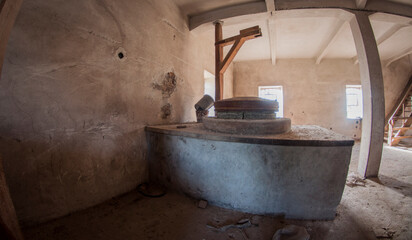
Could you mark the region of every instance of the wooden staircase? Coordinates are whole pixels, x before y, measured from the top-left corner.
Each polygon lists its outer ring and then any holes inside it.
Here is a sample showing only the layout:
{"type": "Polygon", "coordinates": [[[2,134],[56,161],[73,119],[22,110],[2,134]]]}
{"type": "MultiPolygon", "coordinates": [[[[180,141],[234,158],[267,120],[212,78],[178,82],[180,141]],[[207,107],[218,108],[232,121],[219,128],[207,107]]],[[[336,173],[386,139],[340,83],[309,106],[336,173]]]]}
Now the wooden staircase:
{"type": "Polygon", "coordinates": [[[398,145],[401,140],[407,138],[412,138],[412,136],[405,136],[405,134],[408,130],[412,129],[411,125],[412,123],[412,76],[407,85],[398,100],[394,107],[386,119],[385,132],[385,139],[390,146],[394,146],[398,145]]]}

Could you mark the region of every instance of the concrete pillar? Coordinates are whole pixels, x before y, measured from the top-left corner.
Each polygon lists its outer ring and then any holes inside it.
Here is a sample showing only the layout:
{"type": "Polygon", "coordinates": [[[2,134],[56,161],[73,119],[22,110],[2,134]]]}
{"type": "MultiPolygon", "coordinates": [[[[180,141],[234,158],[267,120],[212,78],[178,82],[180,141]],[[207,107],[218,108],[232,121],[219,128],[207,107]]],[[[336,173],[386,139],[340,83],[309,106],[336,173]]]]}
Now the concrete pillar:
{"type": "Polygon", "coordinates": [[[385,116],[384,91],[383,79],[381,65],[378,49],[374,35],[367,12],[354,12],[355,16],[350,22],[351,27],[357,51],[359,62],[363,99],[363,110],[362,133],[358,168],[358,172],[365,178],[378,176],[381,159],[383,145],[384,131],[384,120],[385,116]]]}

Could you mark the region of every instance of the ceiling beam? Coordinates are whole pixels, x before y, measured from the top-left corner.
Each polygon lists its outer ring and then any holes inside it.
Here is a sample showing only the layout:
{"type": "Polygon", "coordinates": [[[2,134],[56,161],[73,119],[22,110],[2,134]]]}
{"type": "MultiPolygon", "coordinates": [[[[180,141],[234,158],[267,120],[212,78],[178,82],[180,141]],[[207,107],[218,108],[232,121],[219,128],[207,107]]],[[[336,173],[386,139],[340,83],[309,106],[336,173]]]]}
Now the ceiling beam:
{"type": "Polygon", "coordinates": [[[265,0],[266,4],[267,10],[270,14],[270,15],[267,20],[267,25],[268,29],[270,52],[272,65],[276,65],[276,33],[275,14],[275,0],[265,0]]]}
{"type": "Polygon", "coordinates": [[[379,45],[381,44],[397,33],[397,32],[403,28],[409,26],[407,25],[395,24],[395,25],[388,29],[382,36],[377,39],[377,44],[379,45]]]}
{"type": "Polygon", "coordinates": [[[335,27],[333,30],[330,34],[328,38],[324,43],[320,49],[318,56],[316,60],[316,64],[319,64],[323,58],[328,52],[330,48],[336,40],[338,35],[341,33],[344,27],[345,21],[339,20],[335,26],[335,27]]]}
{"type": "Polygon", "coordinates": [[[386,62],[385,66],[387,67],[393,62],[401,58],[410,54],[412,54],[412,47],[411,47],[404,49],[404,50],[388,59],[386,62]]]}
{"type": "Polygon", "coordinates": [[[364,9],[359,9],[357,6],[355,1],[351,0],[328,1],[322,0],[313,0],[309,1],[305,0],[296,0],[292,1],[288,0],[276,0],[276,10],[306,9],[321,8],[339,8],[347,10],[374,12],[380,12],[403,16],[412,17],[412,6],[400,3],[383,0],[368,0],[367,4],[364,9]]]}
{"type": "Polygon", "coordinates": [[[195,15],[189,17],[189,30],[192,30],[206,23],[210,23],[228,18],[239,16],[254,14],[258,13],[267,12],[266,3],[262,1],[263,2],[254,2],[235,5],[227,7],[220,8],[195,15]]]}
{"type": "Polygon", "coordinates": [[[272,12],[275,11],[275,0],[265,0],[266,6],[268,12],[272,12]]]}
{"type": "Polygon", "coordinates": [[[220,8],[190,16],[189,17],[189,30],[193,30],[202,25],[208,23],[212,23],[218,20],[222,20],[237,17],[251,15],[257,15],[268,12],[268,9],[273,9],[273,4],[276,11],[282,10],[325,9],[341,9],[351,11],[367,11],[369,14],[378,12],[385,13],[412,18],[412,6],[400,3],[383,0],[368,0],[365,8],[361,9],[357,8],[356,0],[342,0],[336,1],[314,0],[309,1],[305,0],[276,0],[276,5],[273,0],[266,0],[264,1],[246,3],[220,8]]]}
{"type": "Polygon", "coordinates": [[[276,24],[275,19],[276,18],[272,17],[267,20],[267,22],[269,35],[270,51],[271,55],[271,59],[272,65],[275,65],[276,63],[276,54],[277,50],[276,45],[277,47],[276,40],[277,40],[276,35],[276,24]]]}
{"type": "Polygon", "coordinates": [[[368,0],[355,0],[356,2],[356,4],[357,8],[362,9],[364,9],[366,5],[367,1],[368,0]]]}
{"type": "MultiPolygon", "coordinates": [[[[394,35],[399,31],[404,28],[407,27],[411,27],[411,25],[400,24],[396,24],[394,25],[386,31],[385,31],[383,35],[376,40],[378,47],[387,40],[394,35]]],[[[359,63],[358,62],[358,57],[357,55],[353,57],[354,63],[355,64],[359,63]]]]}

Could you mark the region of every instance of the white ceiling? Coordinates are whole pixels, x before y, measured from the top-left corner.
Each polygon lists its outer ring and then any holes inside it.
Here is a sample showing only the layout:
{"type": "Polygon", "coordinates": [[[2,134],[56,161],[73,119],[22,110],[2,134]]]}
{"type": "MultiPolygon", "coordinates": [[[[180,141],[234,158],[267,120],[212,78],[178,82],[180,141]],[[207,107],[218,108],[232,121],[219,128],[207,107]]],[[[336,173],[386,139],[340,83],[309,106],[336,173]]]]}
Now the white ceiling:
{"type": "MultiPolygon", "coordinates": [[[[269,13],[257,14],[232,18],[224,20],[223,29],[223,37],[226,38],[239,34],[239,30],[257,25],[262,29],[262,37],[247,41],[242,47],[233,61],[241,61],[263,59],[271,59],[271,47],[275,49],[276,59],[307,58],[317,59],[325,46],[329,44],[323,58],[342,59],[351,59],[356,60],[356,51],[349,23],[352,14],[340,9],[303,9],[299,10],[288,10],[276,11],[273,17],[269,13]],[[275,37],[274,46],[271,46],[269,37],[272,33],[275,37]],[[338,32],[334,40],[330,42],[334,32],[338,32]],[[274,24],[268,25],[268,19],[273,19],[274,24]]],[[[377,40],[384,34],[398,26],[399,30],[394,33],[385,41],[378,45],[381,59],[385,61],[397,55],[401,55],[405,50],[412,47],[412,19],[381,13],[377,13],[370,16],[371,23],[377,40]]],[[[190,16],[218,8],[225,7],[237,4],[256,1],[244,0],[174,0],[185,15],[190,16]]],[[[201,35],[214,40],[214,26],[210,24],[201,30],[201,35]]],[[[412,0],[393,0],[391,1],[412,5],[412,0]]],[[[229,52],[230,46],[225,48],[225,52],[229,52]]]]}

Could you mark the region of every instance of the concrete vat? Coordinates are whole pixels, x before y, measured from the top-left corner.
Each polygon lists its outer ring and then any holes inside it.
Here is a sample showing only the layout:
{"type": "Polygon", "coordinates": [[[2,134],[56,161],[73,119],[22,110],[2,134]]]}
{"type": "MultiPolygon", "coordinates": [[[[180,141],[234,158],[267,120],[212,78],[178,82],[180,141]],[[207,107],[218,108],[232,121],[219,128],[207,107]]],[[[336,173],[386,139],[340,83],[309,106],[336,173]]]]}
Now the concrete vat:
{"type": "Polygon", "coordinates": [[[287,218],[302,219],[333,219],[342,195],[354,141],[341,135],[317,126],[293,126],[290,132],[274,135],[238,135],[212,132],[205,129],[202,124],[184,124],[146,127],[148,143],[148,155],[150,175],[150,180],[161,183],[195,198],[208,200],[210,204],[256,214],[266,214],[283,215],[287,218]]]}

